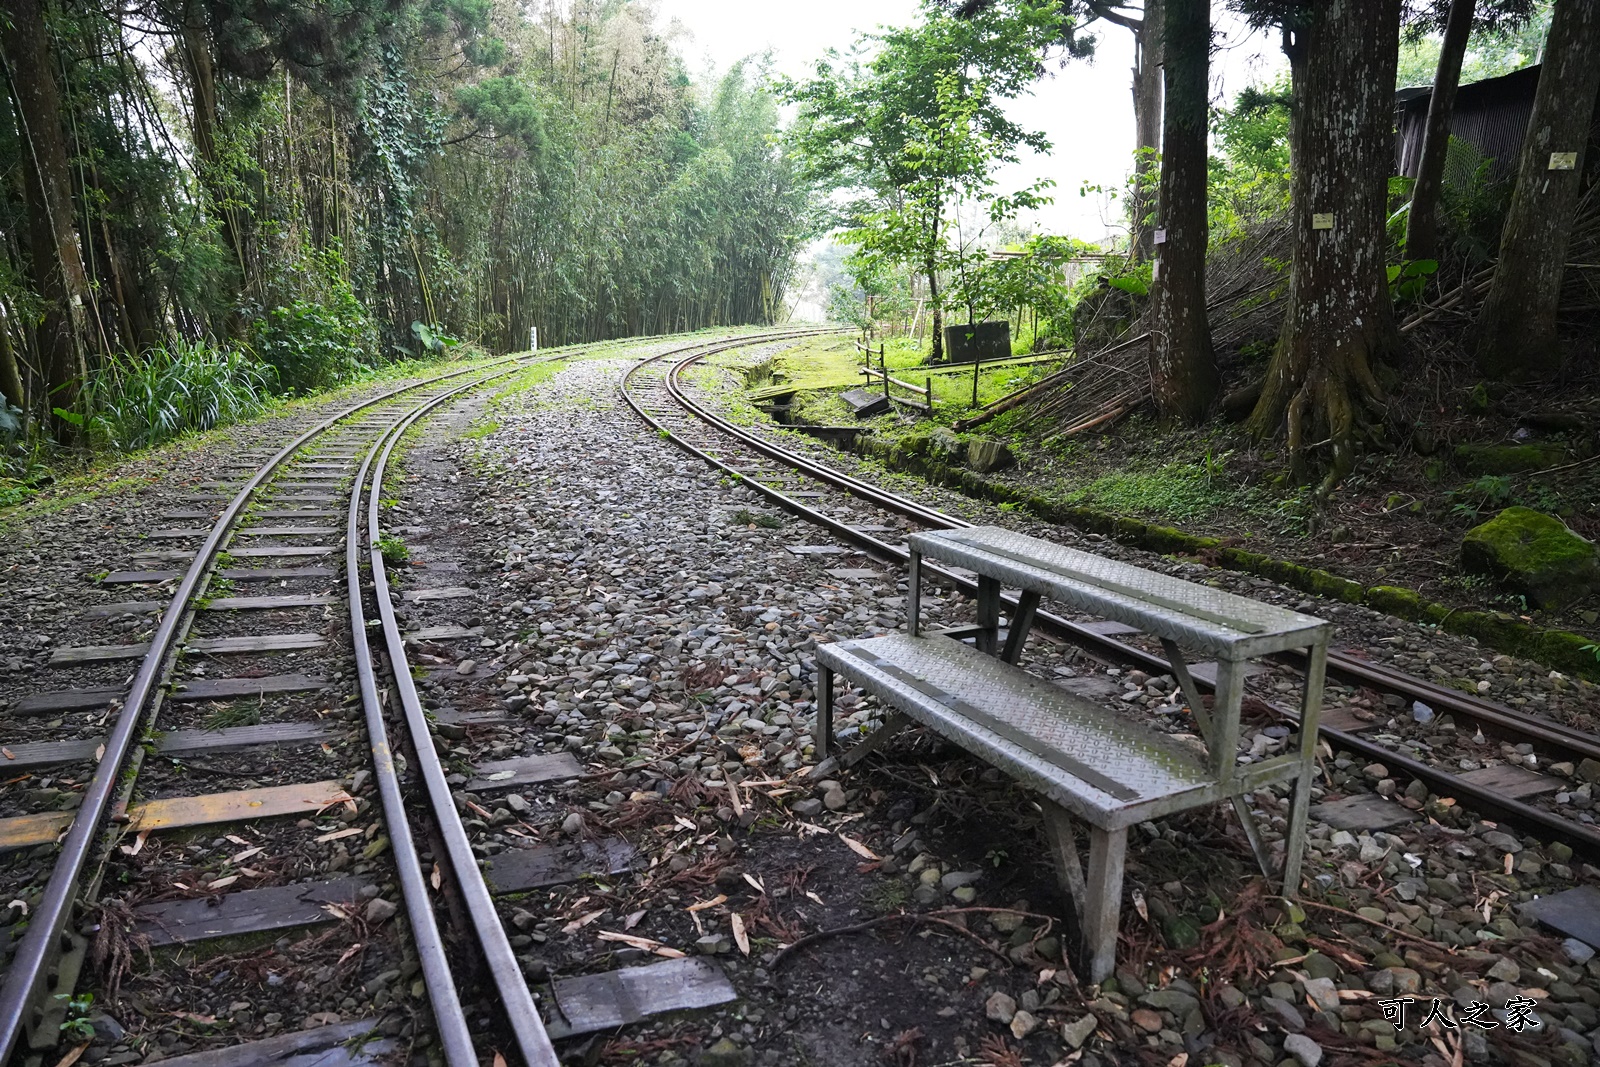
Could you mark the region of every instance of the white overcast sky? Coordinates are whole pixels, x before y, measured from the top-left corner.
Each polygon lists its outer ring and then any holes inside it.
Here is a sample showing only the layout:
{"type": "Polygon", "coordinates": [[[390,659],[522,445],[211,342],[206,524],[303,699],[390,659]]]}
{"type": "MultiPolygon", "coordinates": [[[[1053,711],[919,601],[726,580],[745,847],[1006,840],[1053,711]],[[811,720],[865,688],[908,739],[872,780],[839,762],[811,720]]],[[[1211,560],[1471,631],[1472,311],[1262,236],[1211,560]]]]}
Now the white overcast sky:
{"type": "MultiPolygon", "coordinates": [[[[1097,55],[1091,62],[1073,61],[1063,70],[1053,61],[1050,74],[1031,95],[1013,103],[1013,118],[1030,128],[1044,130],[1055,147],[1049,156],[1035,156],[1000,176],[1007,191],[1042,176],[1056,180],[1055,204],[1040,213],[1034,224],[1041,230],[1095,240],[1107,233],[1107,223],[1118,225],[1119,211],[1098,198],[1078,195],[1083,182],[1119,188],[1129,168],[1134,139],[1130,81],[1133,52],[1130,34],[1117,26],[1100,25],[1097,55]]],[[[847,48],[858,30],[911,23],[917,14],[917,0],[807,0],[802,4],[772,0],[658,0],[662,21],[677,20],[683,32],[677,43],[694,70],[708,63],[721,70],[743,57],[772,50],[777,70],[796,76],[806,75],[812,62],[830,47],[847,48]]],[[[1270,80],[1285,64],[1275,36],[1252,34],[1230,15],[1218,19],[1218,51],[1213,60],[1212,100],[1226,101],[1248,84],[1270,80]]]]}

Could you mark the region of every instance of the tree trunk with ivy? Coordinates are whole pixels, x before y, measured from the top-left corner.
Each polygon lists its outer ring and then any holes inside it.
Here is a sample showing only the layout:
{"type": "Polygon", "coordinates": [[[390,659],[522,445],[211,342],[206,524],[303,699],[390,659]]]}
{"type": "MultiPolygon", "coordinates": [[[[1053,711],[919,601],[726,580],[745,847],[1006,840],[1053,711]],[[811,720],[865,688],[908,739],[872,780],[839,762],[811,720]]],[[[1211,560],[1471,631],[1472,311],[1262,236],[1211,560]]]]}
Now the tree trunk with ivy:
{"type": "Polygon", "coordinates": [[[1393,169],[1392,118],[1400,17],[1400,0],[1342,0],[1308,5],[1304,19],[1284,41],[1292,62],[1296,105],[1291,129],[1293,247],[1287,311],[1249,429],[1260,438],[1286,433],[1292,474],[1302,482],[1321,472],[1323,493],[1333,489],[1353,468],[1360,443],[1380,436],[1384,397],[1372,370],[1375,361],[1399,350],[1386,273],[1387,179],[1393,169]]]}
{"type": "MultiPolygon", "coordinates": [[[[22,168],[28,219],[28,241],[34,286],[45,307],[36,335],[48,395],[41,400],[45,411],[74,409],[87,369],[89,292],[74,220],[69,159],[62,122],[62,108],[44,10],[38,0],[8,0],[8,18],[0,18],[0,35],[28,159],[22,168]]],[[[79,437],[77,425],[52,413],[50,421],[59,440],[70,441],[79,437]]]]}
{"type": "Polygon", "coordinates": [[[1205,270],[1208,241],[1207,198],[1208,161],[1207,156],[1210,24],[1208,0],[1165,0],[1165,103],[1158,225],[1165,239],[1154,246],[1157,256],[1153,278],[1150,365],[1153,399],[1163,420],[1198,424],[1205,419],[1219,386],[1206,309],[1205,270]]]}
{"type": "MultiPolygon", "coordinates": [[[[190,78],[191,124],[197,157],[195,169],[224,243],[233,256],[234,277],[230,281],[234,296],[241,296],[248,290],[252,274],[249,251],[230,182],[219,131],[219,98],[211,33],[205,12],[197,2],[186,6],[181,32],[183,53],[190,78]]],[[[226,333],[237,337],[245,326],[238,314],[229,314],[226,333]]]]}
{"type": "Polygon", "coordinates": [[[1600,89],[1600,3],[1595,0],[1556,0],[1538,87],[1521,154],[1517,183],[1502,234],[1499,259],[1481,315],[1476,354],[1479,368],[1486,377],[1529,379],[1552,374],[1560,369],[1562,356],[1556,331],[1556,319],[1574,210],[1581,190],[1585,153],[1595,99],[1600,89]]]}
{"type": "Polygon", "coordinates": [[[1437,257],[1438,229],[1437,214],[1455,101],[1464,57],[1470,38],[1477,0],[1453,0],[1450,7],[1428,109],[1421,155],[1407,220],[1405,255],[1410,259],[1432,259],[1437,257]]]}
{"type": "Polygon", "coordinates": [[[1157,176],[1160,166],[1158,158],[1162,150],[1163,111],[1163,69],[1164,9],[1169,0],[1145,0],[1143,20],[1128,24],[1134,35],[1135,53],[1132,86],[1136,131],[1136,154],[1131,211],[1134,240],[1131,244],[1136,261],[1148,261],[1154,253],[1152,216],[1157,210],[1157,176]]]}

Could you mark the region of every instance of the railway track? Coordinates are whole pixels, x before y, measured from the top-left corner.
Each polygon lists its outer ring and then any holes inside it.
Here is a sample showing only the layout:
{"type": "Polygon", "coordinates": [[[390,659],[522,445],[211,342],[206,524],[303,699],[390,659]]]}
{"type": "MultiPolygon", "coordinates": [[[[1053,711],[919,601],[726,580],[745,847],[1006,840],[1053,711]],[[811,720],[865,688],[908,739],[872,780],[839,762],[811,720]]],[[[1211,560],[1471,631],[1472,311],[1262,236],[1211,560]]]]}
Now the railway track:
{"type": "MultiPolygon", "coordinates": [[[[29,910],[0,985],[0,1062],[23,1061],[88,1025],[74,990],[133,991],[142,1015],[168,1017],[158,1048],[180,1067],[264,1063],[315,1053],[323,1064],[371,1063],[432,1046],[447,1064],[557,1063],[554,1042],[628,1024],[658,1011],[723,1003],[734,995],[714,965],[692,957],[552,982],[531,974],[513,946],[525,926],[512,901],[520,891],[629,869],[627,843],[604,839],[565,849],[523,832],[554,811],[583,769],[569,752],[538,752],[522,720],[499,707],[452,708],[448,684],[491,680],[516,662],[473,618],[474,588],[447,569],[396,568],[407,529],[384,527],[384,506],[401,436],[436,409],[527,367],[526,356],[390,390],[310,426],[270,454],[240,456],[228,479],[167,519],[204,525],[151,531],[151,549],[105,581],[171,597],[91,606],[84,628],[136,621],[149,639],[57,647],[51,674],[68,685],[28,695],[0,716],[0,764],[14,773],[0,790],[0,888],[29,910]],[[232,998],[289,983],[304,1020],[261,1010],[279,1003],[232,998]],[[102,957],[93,983],[78,981],[87,957],[102,957]],[[38,740],[38,722],[49,717],[59,740],[38,740]]],[[[906,531],[969,525],[766,441],[698,404],[682,382],[686,370],[718,352],[819,333],[794,329],[679,346],[634,365],[623,382],[626,402],[677,444],[788,509],[885,561],[903,560],[906,531]]],[[[1594,753],[1593,738],[1348,657],[1339,658],[1346,683],[1421,701],[1494,738],[1529,739],[1544,760],[1594,753]]],[[[1375,759],[1468,805],[1597,853],[1594,830],[1395,750],[1354,730],[1327,730],[1332,745],[1375,759]]],[[[1042,615],[1040,629],[1108,662],[1167,672],[1138,634],[1042,615]]],[[[963,574],[935,571],[935,580],[972,593],[963,574]]]]}
{"type": "MultiPolygon", "coordinates": [[[[149,595],[176,584],[170,597],[97,605],[84,614],[84,629],[149,630],[148,639],[56,647],[47,689],[16,700],[0,718],[0,763],[12,774],[3,798],[12,814],[0,818],[5,887],[28,919],[19,940],[5,927],[0,950],[9,950],[0,991],[0,1062],[25,1061],[70,1035],[87,1043],[85,985],[107,994],[133,989],[144,1012],[178,1019],[161,1051],[182,1067],[263,1063],[316,1052],[327,1065],[371,1063],[433,1043],[451,1067],[495,1061],[556,1065],[552,1036],[592,1031],[612,1018],[602,1010],[576,1020],[561,1011],[561,988],[535,991],[513,951],[495,896],[585,873],[546,849],[503,859],[488,882],[478,861],[490,851],[471,827],[475,811],[452,786],[450,738],[471,730],[499,738],[498,751],[518,748],[519,721],[497,710],[460,712],[429,706],[414,676],[458,672],[427,651],[482,645],[482,628],[447,620],[474,590],[392,572],[404,540],[384,527],[385,481],[403,434],[440,407],[540,362],[604,350],[600,345],[502,361],[391,389],[307,427],[270,454],[242,455],[187,506],[162,517],[185,526],[150,531],[147,549],[102,581],[149,595]],[[246,987],[293,986],[304,1022],[234,998],[246,987]],[[266,956],[215,966],[197,945],[261,945],[266,956]],[[92,956],[100,963],[94,982],[78,981],[92,956]],[[424,999],[432,1028],[414,1022],[424,999]],[[198,1006],[194,989],[219,988],[198,1006]],[[324,930],[293,943],[287,934],[324,930]]],[[[488,789],[574,780],[583,769],[563,752],[461,767],[488,789]]],[[[679,345],[674,352],[719,351],[727,341],[679,345]]],[[[738,342],[798,336],[779,330],[738,342]]],[[[602,1009],[607,988],[584,990],[602,1009]]]]}
{"type": "MultiPolygon", "coordinates": [[[[1473,696],[1368,661],[1350,651],[1333,652],[1328,659],[1328,681],[1382,699],[1379,714],[1326,703],[1321,735],[1334,749],[1383,764],[1395,779],[1425,783],[1429,790],[1487,816],[1521,826],[1545,839],[1562,842],[1593,857],[1600,857],[1600,829],[1562,814],[1548,800],[1564,783],[1531,767],[1600,758],[1600,737],[1473,696]],[[1463,774],[1461,762],[1489,764],[1463,774]],[[1428,725],[1415,722],[1428,714],[1428,725]]],[[[774,503],[886,562],[906,562],[905,535],[915,530],[963,528],[973,524],[851,476],[733,423],[690,395],[683,375],[713,353],[701,352],[674,359],[667,353],[633,367],[622,384],[622,396],[638,415],[680,447],[742,482],[774,503]],[[861,520],[863,506],[873,510],[870,521],[861,520]]],[[[1105,662],[1170,677],[1173,669],[1155,643],[1124,627],[1039,613],[1036,627],[1046,635],[1076,645],[1105,662]]],[[[1297,722],[1295,710],[1272,705],[1271,671],[1246,686],[1283,723],[1297,722]]],[[[948,587],[975,596],[977,584],[964,574],[924,563],[924,569],[948,587]]],[[[1202,665],[1193,672],[1205,690],[1213,678],[1202,665]]],[[[1274,668],[1292,673],[1299,664],[1289,657],[1274,668]]]]}

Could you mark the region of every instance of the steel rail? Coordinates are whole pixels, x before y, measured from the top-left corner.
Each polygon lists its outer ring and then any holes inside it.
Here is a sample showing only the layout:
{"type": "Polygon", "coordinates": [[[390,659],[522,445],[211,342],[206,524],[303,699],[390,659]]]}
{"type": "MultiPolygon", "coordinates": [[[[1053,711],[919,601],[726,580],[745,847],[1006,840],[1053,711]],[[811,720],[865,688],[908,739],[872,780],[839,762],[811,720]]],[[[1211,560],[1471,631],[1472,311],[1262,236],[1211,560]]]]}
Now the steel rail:
{"type": "Polygon", "coordinates": [[[394,612],[380,540],[383,478],[393,451],[405,432],[425,413],[455,394],[447,393],[399,420],[376,451],[369,484],[366,535],[372,587],[383,633],[391,675],[417,759],[432,814],[443,841],[456,882],[474,926],[477,941],[489,969],[524,1063],[530,1067],[558,1067],[559,1062],[476,860],[428,728],[426,716],[410,672],[403,636],[394,612]]]}
{"type": "MultiPolygon", "coordinates": [[[[558,1058],[484,880],[429,733],[426,715],[411,674],[402,631],[394,612],[384,557],[378,545],[382,533],[381,506],[383,479],[394,450],[405,432],[423,415],[456,394],[475,386],[467,386],[434,399],[399,420],[387,433],[370,472],[366,533],[372,586],[382,628],[394,686],[417,758],[429,803],[466,908],[524,1064],[528,1067],[560,1067],[558,1058]]],[[[780,338],[758,335],[739,344],[762,343],[780,338]]],[[[701,342],[676,351],[680,353],[720,342],[701,342]]]]}
{"type": "MultiPolygon", "coordinates": [[[[1365,661],[1352,656],[1330,654],[1329,672],[1338,674],[1341,680],[1421,701],[1439,712],[1449,712],[1490,728],[1487,732],[1510,737],[1530,736],[1529,717],[1526,713],[1407,674],[1389,666],[1365,661]]],[[[1588,758],[1600,760],[1600,737],[1556,722],[1537,720],[1535,724],[1537,739],[1546,746],[1548,756],[1552,750],[1562,757],[1576,761],[1588,758]]]]}
{"type": "Polygon", "coordinates": [[[27,1010],[57,948],[57,939],[76,901],[78,883],[147,706],[160,681],[181,620],[222,543],[253,494],[272,473],[305,444],[348,417],[405,392],[485,369],[477,366],[398,387],[344,409],[300,434],[264,462],[224,508],[175,590],[118,713],[93,776],[61,846],[61,852],[0,987],[0,1063],[7,1063],[30,1019],[27,1010]]]}
{"type": "MultiPolygon", "coordinates": [[[[1592,855],[1600,856],[1600,832],[1475,784],[1354,734],[1323,725],[1318,733],[1329,742],[1384,763],[1407,777],[1422,781],[1488,815],[1529,826],[1592,855]]],[[[684,368],[716,352],[696,353],[668,369],[662,383],[671,398],[688,413],[759,453],[860,498],[938,529],[971,528],[972,524],[856,479],[764,440],[705,409],[685,394],[678,379],[684,368]]],[[[906,563],[909,554],[755,480],[678,436],[644,409],[628,392],[628,383],[646,367],[664,360],[668,352],[633,367],[621,384],[622,397],[638,415],[682,449],[749,485],[782,507],[889,562],[906,563]]],[[[1119,662],[1133,662],[1160,673],[1173,673],[1169,661],[1052,613],[1038,611],[1035,624],[1044,632],[1119,662]]],[[[1547,744],[1564,745],[1575,731],[1544,729],[1548,725],[1530,720],[1522,726],[1523,733],[1547,744]]],[[[924,571],[969,595],[976,595],[977,583],[924,561],[924,571]]],[[[1463,694],[1439,705],[1471,717],[1473,701],[1463,694]]],[[[1298,714],[1293,709],[1273,707],[1287,721],[1298,723],[1298,714]]],[[[1399,683],[1390,675],[1383,687],[1392,689],[1399,683]]],[[[1439,700],[1439,687],[1429,687],[1428,695],[1439,700]]],[[[1353,665],[1370,669],[1371,665],[1342,657],[1353,665]]],[[[1517,714],[1503,708],[1502,722],[1517,714]]],[[[1007,606],[1016,608],[1015,598],[1002,597],[1007,606]]]]}
{"type": "MultiPolygon", "coordinates": [[[[367,476],[385,442],[393,438],[404,419],[398,419],[371,444],[355,477],[347,510],[345,566],[349,616],[359,692],[363,706],[375,778],[410,925],[442,1050],[448,1067],[477,1067],[479,1062],[440,931],[413,836],[387,730],[373,666],[361,578],[361,508],[367,476]]],[[[426,411],[457,394],[521,370],[523,363],[424,402],[418,410],[426,411]]]]}

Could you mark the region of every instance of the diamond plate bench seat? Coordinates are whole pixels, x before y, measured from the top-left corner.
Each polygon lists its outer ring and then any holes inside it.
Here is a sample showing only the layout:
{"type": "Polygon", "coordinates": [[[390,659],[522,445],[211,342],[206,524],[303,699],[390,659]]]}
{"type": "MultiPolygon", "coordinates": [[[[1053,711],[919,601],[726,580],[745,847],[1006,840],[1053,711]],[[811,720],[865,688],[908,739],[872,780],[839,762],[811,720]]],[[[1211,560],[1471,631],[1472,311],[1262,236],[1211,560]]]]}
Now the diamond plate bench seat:
{"type": "Polygon", "coordinates": [[[923,554],[976,571],[981,580],[1019,588],[1072,608],[1131,625],[1151,635],[1233,662],[1315,644],[1329,630],[1325,620],[998,527],[973,528],[912,534],[907,540],[916,564],[923,554]]]}
{"type": "Polygon", "coordinates": [[[1034,788],[1086,822],[1105,829],[1125,828],[1169,811],[1220,798],[1215,781],[1199,753],[1128,718],[949,637],[896,635],[817,646],[817,660],[905,715],[1034,788]]]}
{"type": "Polygon", "coordinates": [[[1267,784],[1294,782],[1281,874],[1286,897],[1297,894],[1330,625],[1316,618],[997,527],[977,527],[909,536],[908,633],[817,646],[817,739],[822,753],[831,746],[835,672],[892,709],[883,727],[841,756],[847,768],[910,722],[919,723],[1040,793],[1051,852],[1070,903],[1082,977],[1096,983],[1114,970],[1128,826],[1156,817],[1224,800],[1232,802],[1264,873],[1275,867],[1244,796],[1267,784]],[[1201,735],[1203,754],[1148,724],[1062,690],[1016,666],[1043,597],[1136,629],[1160,640],[1201,735]],[[1239,717],[1248,660],[1297,647],[1309,651],[1297,751],[1241,766],[1238,753],[1239,717]],[[923,635],[919,627],[923,556],[964,568],[977,576],[977,625],[923,635]],[[1207,711],[1184,650],[1205,652],[1216,659],[1215,696],[1207,711]],[[1003,632],[1000,619],[1005,587],[1020,589],[1003,632]],[[1080,861],[1075,820],[1087,825],[1088,870],[1080,861]]]}

